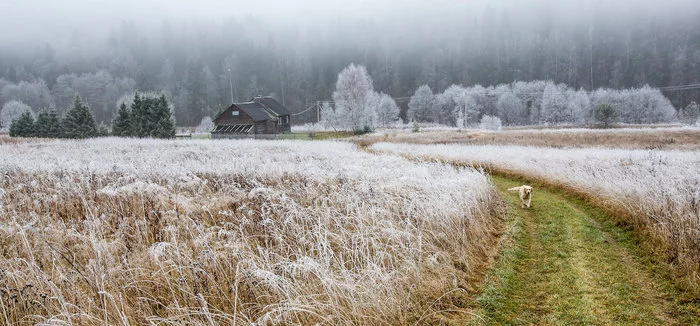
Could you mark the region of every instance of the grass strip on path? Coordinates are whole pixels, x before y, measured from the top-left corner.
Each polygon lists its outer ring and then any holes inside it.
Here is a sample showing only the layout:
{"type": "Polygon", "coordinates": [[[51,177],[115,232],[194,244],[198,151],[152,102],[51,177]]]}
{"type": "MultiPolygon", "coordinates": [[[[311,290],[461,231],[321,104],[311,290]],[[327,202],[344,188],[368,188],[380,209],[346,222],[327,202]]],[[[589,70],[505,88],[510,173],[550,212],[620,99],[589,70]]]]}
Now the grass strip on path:
{"type": "Polygon", "coordinates": [[[508,204],[508,214],[511,219],[508,238],[502,246],[501,256],[490,273],[483,292],[477,299],[475,314],[484,320],[474,320],[474,324],[534,324],[557,325],[568,324],[625,325],[698,324],[697,308],[690,303],[679,303],[673,300],[671,287],[667,282],[654,279],[630,251],[632,241],[626,232],[607,222],[606,216],[597,209],[589,207],[580,201],[568,198],[555,191],[539,188],[534,189],[532,209],[521,209],[517,193],[506,192],[508,188],[523,184],[516,180],[493,176],[494,182],[508,204]]]}

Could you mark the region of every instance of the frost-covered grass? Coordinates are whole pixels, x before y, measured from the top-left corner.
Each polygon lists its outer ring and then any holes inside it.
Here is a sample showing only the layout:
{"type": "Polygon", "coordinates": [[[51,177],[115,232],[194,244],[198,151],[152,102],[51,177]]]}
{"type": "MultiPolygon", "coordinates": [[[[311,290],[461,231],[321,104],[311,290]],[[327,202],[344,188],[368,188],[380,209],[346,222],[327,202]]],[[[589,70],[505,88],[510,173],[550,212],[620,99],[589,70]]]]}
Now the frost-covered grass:
{"type": "MultiPolygon", "coordinates": [[[[334,128],[330,124],[322,122],[320,123],[310,123],[292,126],[292,132],[309,132],[332,131],[340,130],[343,128],[334,128]]],[[[414,124],[412,123],[395,122],[385,126],[376,126],[376,130],[380,131],[389,130],[399,132],[403,131],[411,133],[414,128],[414,124]]],[[[464,128],[461,128],[434,123],[419,123],[418,125],[421,131],[456,131],[464,128]]]]}
{"type": "Polygon", "coordinates": [[[648,235],[654,242],[659,253],[663,253],[688,276],[689,284],[697,289],[700,284],[700,151],[623,150],[619,149],[562,149],[515,146],[418,145],[391,143],[378,143],[371,148],[379,151],[406,155],[450,160],[469,164],[486,165],[502,172],[522,175],[583,194],[588,198],[648,235]]]}
{"type": "Polygon", "coordinates": [[[550,147],[590,147],[611,148],[660,149],[700,150],[700,128],[688,127],[676,127],[672,128],[658,128],[584,129],[580,128],[575,129],[510,130],[496,131],[478,130],[470,129],[458,131],[437,131],[414,133],[385,130],[376,134],[364,136],[360,141],[367,142],[385,141],[424,144],[440,144],[453,143],[477,145],[516,145],[550,147]]]}
{"type": "Polygon", "coordinates": [[[328,124],[322,123],[305,123],[307,124],[299,125],[295,125],[291,126],[291,131],[296,133],[299,132],[309,132],[330,131],[334,131],[334,128],[328,124]]]}
{"type": "Polygon", "coordinates": [[[344,142],[243,141],[179,141],[118,139],[108,138],[83,141],[47,141],[0,144],[0,298],[3,324],[107,324],[122,325],[157,324],[402,324],[436,322],[441,312],[464,309],[464,288],[471,289],[469,280],[478,279],[500,225],[499,208],[489,177],[470,169],[457,170],[445,165],[411,162],[398,157],[367,154],[344,142]]]}

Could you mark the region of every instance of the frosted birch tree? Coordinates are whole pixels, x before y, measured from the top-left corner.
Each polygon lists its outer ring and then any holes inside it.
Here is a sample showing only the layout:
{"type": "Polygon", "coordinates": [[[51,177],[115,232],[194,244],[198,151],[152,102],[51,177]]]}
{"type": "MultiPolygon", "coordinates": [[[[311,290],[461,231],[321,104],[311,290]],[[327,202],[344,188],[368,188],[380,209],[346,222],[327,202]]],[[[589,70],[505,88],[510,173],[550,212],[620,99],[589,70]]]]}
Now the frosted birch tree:
{"type": "Polygon", "coordinates": [[[377,123],[381,126],[386,127],[393,123],[397,122],[399,120],[399,116],[400,110],[393,98],[386,94],[380,92],[379,97],[379,101],[376,112],[377,114],[377,123]]]}
{"type": "Polygon", "coordinates": [[[435,97],[432,91],[428,85],[423,85],[419,87],[411,98],[408,105],[409,109],[407,114],[409,119],[418,122],[433,122],[433,107],[435,104],[435,97]]]}
{"type": "Polygon", "coordinates": [[[477,104],[475,100],[468,92],[468,90],[460,85],[450,85],[440,96],[443,103],[448,103],[451,105],[450,112],[455,125],[460,128],[463,128],[468,126],[470,122],[475,122],[477,118],[478,114],[477,104]]]}
{"type": "Polygon", "coordinates": [[[691,124],[698,124],[699,121],[700,123],[700,105],[699,105],[694,101],[693,101],[687,105],[683,110],[683,114],[682,117],[685,122],[691,124]]]}
{"type": "Polygon", "coordinates": [[[506,125],[511,125],[521,123],[522,119],[521,118],[525,112],[525,108],[521,100],[510,91],[506,91],[500,95],[496,104],[496,107],[498,114],[506,125]]]}
{"type": "Polygon", "coordinates": [[[574,91],[572,90],[568,92],[568,110],[572,118],[571,122],[576,123],[582,123],[591,118],[591,102],[589,97],[585,90],[581,89],[578,91],[574,91]]]}
{"type": "Polygon", "coordinates": [[[556,85],[550,82],[545,88],[542,97],[542,106],[540,114],[540,122],[558,124],[571,121],[567,108],[567,103],[566,98],[561,89],[556,85]]]}
{"type": "Polygon", "coordinates": [[[336,85],[336,89],[333,93],[333,99],[335,103],[335,108],[334,117],[338,122],[341,128],[356,130],[366,127],[374,127],[375,124],[373,120],[374,113],[369,102],[373,100],[370,96],[375,96],[373,89],[373,82],[365,67],[360,65],[351,64],[339,73],[336,85]]]}
{"type": "Polygon", "coordinates": [[[210,116],[206,116],[204,117],[203,117],[199,125],[196,129],[196,132],[201,133],[207,133],[213,130],[215,126],[215,124],[210,116]]]}

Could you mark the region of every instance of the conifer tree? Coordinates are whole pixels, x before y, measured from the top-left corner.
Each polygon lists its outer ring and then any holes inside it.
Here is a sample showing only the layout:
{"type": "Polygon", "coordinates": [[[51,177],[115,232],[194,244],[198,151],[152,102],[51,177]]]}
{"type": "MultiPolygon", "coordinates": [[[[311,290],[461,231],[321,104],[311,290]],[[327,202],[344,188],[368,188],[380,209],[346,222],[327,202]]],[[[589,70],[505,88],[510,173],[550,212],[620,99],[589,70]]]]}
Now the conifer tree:
{"type": "Polygon", "coordinates": [[[169,103],[168,102],[166,96],[162,94],[158,97],[153,97],[149,95],[144,96],[136,92],[130,111],[125,104],[121,105],[117,116],[113,122],[113,134],[116,136],[130,136],[141,137],[164,138],[172,138],[175,134],[175,125],[169,103]]]}
{"type": "Polygon", "coordinates": [[[76,96],[73,106],[66,114],[66,116],[63,122],[64,135],[68,138],[75,138],[79,139],[93,137],[97,135],[97,128],[93,117],[88,107],[83,104],[80,97],[76,96]]]}
{"type": "Polygon", "coordinates": [[[13,121],[10,127],[9,133],[11,137],[35,137],[35,123],[33,117],[29,111],[25,111],[19,118],[13,121]]]}
{"type": "Polygon", "coordinates": [[[608,104],[602,104],[597,106],[594,112],[594,117],[596,121],[603,123],[603,127],[606,128],[616,119],[618,114],[615,106],[608,104]]]}
{"type": "Polygon", "coordinates": [[[165,95],[161,95],[158,99],[155,99],[155,104],[152,109],[152,115],[153,129],[150,135],[155,138],[173,138],[175,135],[175,127],[171,112],[165,95]]]}
{"type": "Polygon", "coordinates": [[[142,98],[138,92],[136,92],[134,98],[133,102],[131,106],[131,130],[133,136],[140,137],[146,137],[148,134],[148,128],[147,124],[148,118],[148,110],[147,103],[148,98],[142,98]]]}
{"type": "Polygon", "coordinates": [[[97,132],[96,136],[99,137],[106,137],[110,135],[109,129],[105,124],[101,123],[97,128],[97,132]]]}
{"type": "Polygon", "coordinates": [[[35,125],[35,131],[37,137],[48,138],[58,138],[62,136],[62,129],[61,122],[58,116],[58,113],[53,109],[49,110],[40,112],[37,118],[35,125]]]}
{"type": "Polygon", "coordinates": [[[132,124],[133,122],[130,111],[126,104],[122,103],[119,108],[117,116],[112,123],[112,135],[120,137],[126,137],[133,136],[133,128],[132,124]]]}

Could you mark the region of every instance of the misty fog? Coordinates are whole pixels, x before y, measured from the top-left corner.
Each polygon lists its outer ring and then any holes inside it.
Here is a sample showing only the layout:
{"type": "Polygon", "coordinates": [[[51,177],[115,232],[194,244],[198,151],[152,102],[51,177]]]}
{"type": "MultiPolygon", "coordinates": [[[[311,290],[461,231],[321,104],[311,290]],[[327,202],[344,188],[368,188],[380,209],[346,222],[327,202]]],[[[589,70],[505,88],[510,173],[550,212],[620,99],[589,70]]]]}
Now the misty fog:
{"type": "MultiPolygon", "coordinates": [[[[0,93],[0,105],[18,96],[36,112],[51,105],[63,112],[76,92],[86,99],[99,122],[108,123],[116,111],[118,98],[135,90],[164,92],[173,101],[178,125],[195,126],[204,115],[213,116],[233,101],[241,101],[260,94],[274,96],[296,113],[319,101],[331,99],[338,73],[351,62],[366,66],[377,90],[398,98],[410,96],[423,84],[440,93],[453,84],[490,86],[518,81],[549,80],[577,89],[656,87],[700,83],[700,2],[691,0],[603,1],[570,0],[566,1],[524,0],[481,1],[437,0],[324,1],[316,0],[286,1],[182,1],[150,0],[106,1],[70,0],[66,1],[4,0],[0,4],[0,90],[9,85],[9,91],[0,93]]],[[[664,92],[677,109],[700,99],[700,91],[664,92]]],[[[299,116],[295,122],[313,121],[315,114],[299,116]]],[[[406,103],[400,103],[405,118],[406,103]]]]}

